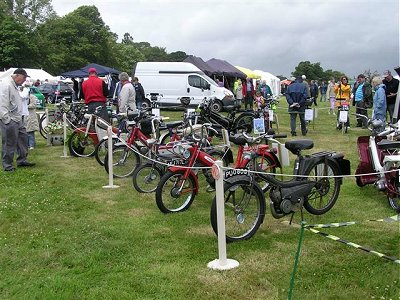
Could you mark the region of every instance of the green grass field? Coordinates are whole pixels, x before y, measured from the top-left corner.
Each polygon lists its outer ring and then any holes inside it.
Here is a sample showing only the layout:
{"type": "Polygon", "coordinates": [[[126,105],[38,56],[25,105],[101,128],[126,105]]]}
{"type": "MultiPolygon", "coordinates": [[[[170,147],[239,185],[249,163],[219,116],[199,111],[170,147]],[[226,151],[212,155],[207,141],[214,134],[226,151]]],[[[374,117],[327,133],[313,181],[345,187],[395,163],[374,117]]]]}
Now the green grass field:
{"type": "MultiPolygon", "coordinates": [[[[37,164],[34,168],[21,168],[10,174],[0,171],[0,299],[262,299],[287,299],[300,232],[298,226],[287,226],[288,217],[276,221],[268,211],[264,222],[254,237],[247,241],[227,245],[227,256],[240,262],[239,267],[228,271],[217,271],[207,268],[207,263],[218,258],[217,238],[212,230],[209,219],[210,207],[214,194],[205,192],[205,183],[202,179],[201,191],[188,211],[176,214],[164,215],[157,208],[153,194],[138,194],[132,185],[132,177],[113,181],[121,187],[117,189],[102,189],[108,182],[108,175],[94,158],[62,158],[63,146],[46,146],[46,141],[37,133],[37,146],[28,157],[37,164]]],[[[354,248],[305,231],[293,293],[293,299],[400,299],[400,265],[354,248]]],[[[358,188],[353,177],[344,179],[339,198],[332,210],[320,217],[304,212],[305,221],[309,224],[354,221],[360,222],[352,226],[320,230],[391,256],[400,257],[399,223],[372,222],[368,221],[392,216],[396,214],[388,205],[385,194],[370,186],[358,188]]],[[[307,137],[314,140],[314,149],[308,151],[331,150],[343,152],[350,161],[353,175],[358,163],[357,136],[369,134],[367,130],[355,127],[354,116],[348,135],[335,130],[335,116],[328,114],[326,103],[318,103],[318,118],[310,125],[307,137]]],[[[290,133],[286,102],[283,97],[278,108],[280,132],[290,133]]],[[[183,112],[162,112],[177,120],[183,112]]],[[[293,219],[296,224],[301,222],[298,212],[293,219]]],[[[291,168],[284,168],[284,173],[291,173],[291,168]]]]}

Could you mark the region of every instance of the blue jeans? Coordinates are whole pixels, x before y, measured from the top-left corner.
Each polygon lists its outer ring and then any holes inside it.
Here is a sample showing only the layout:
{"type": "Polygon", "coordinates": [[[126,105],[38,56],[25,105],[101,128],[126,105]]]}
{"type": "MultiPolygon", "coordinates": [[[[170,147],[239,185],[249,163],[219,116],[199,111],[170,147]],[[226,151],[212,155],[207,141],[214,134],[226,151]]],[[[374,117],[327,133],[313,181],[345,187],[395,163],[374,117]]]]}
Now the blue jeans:
{"type": "Polygon", "coordinates": [[[35,147],[35,131],[29,131],[31,132],[27,132],[28,136],[28,148],[32,148],[35,147]]]}
{"type": "Polygon", "coordinates": [[[325,102],[327,100],[326,95],[326,93],[322,94],[321,95],[320,102],[324,101],[325,102]]]}

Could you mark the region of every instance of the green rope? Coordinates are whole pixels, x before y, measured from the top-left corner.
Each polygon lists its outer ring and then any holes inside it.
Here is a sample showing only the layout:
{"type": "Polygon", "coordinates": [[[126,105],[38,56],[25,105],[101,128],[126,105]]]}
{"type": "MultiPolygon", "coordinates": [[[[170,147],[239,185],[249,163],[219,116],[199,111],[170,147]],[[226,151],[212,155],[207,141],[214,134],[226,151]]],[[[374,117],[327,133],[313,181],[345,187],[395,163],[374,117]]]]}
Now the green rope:
{"type": "Polygon", "coordinates": [[[304,222],[301,222],[301,228],[298,246],[296,254],[294,266],[291,279],[288,295],[288,300],[291,300],[292,298],[292,293],[294,285],[294,282],[298,264],[301,248],[304,232],[304,227],[306,222],[302,221],[304,222]]]}

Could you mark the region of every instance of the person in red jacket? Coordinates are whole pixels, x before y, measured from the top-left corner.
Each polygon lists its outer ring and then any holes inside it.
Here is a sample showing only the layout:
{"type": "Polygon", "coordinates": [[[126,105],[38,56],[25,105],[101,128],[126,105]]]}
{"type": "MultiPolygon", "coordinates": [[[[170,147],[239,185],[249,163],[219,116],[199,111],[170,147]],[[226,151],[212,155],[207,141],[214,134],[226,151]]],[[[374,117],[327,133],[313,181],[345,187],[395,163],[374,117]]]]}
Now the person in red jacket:
{"type": "Polygon", "coordinates": [[[85,104],[88,105],[88,113],[97,115],[108,122],[109,122],[109,118],[106,105],[107,100],[108,90],[106,83],[102,79],[98,78],[97,74],[97,70],[94,68],[89,68],[88,72],[90,77],[82,83],[83,96],[85,100],[85,104]],[[101,106],[101,110],[96,112],[97,108],[101,106]]]}

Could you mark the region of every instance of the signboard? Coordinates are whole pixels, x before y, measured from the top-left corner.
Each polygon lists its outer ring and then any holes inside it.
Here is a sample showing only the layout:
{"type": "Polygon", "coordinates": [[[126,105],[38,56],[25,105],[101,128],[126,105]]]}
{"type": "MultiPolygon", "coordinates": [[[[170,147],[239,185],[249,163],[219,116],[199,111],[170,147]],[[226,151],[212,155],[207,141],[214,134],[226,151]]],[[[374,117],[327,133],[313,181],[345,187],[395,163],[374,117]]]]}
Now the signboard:
{"type": "Polygon", "coordinates": [[[256,118],[254,119],[253,120],[253,128],[254,134],[264,134],[265,132],[265,126],[264,119],[262,118],[256,118]]]}

